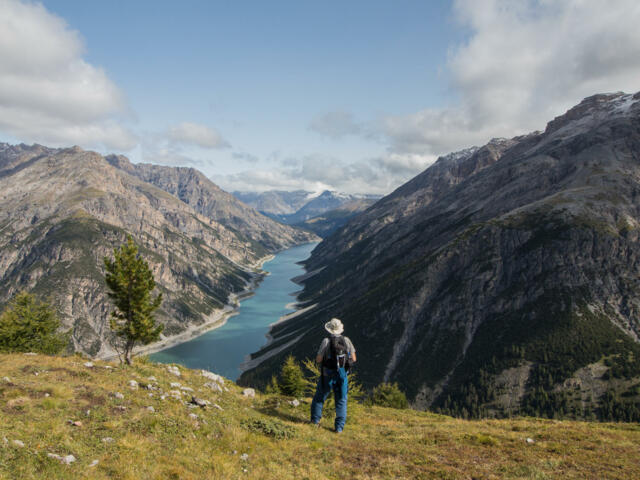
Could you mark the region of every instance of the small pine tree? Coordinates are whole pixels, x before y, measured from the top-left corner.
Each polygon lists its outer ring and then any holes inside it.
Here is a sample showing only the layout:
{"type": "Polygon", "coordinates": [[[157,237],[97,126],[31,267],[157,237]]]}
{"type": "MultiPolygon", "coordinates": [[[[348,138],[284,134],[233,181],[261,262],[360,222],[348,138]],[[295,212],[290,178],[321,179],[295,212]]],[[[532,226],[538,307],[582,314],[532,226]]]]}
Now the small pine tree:
{"type": "Polygon", "coordinates": [[[285,361],[280,374],[279,389],[282,394],[295,397],[299,397],[304,394],[306,387],[306,382],[301,368],[292,355],[289,355],[285,361]]]}
{"type": "Polygon", "coordinates": [[[406,396],[399,388],[397,383],[383,383],[374,388],[371,399],[372,403],[375,405],[400,409],[404,409],[408,408],[408,402],[406,396]]]}
{"type": "Polygon", "coordinates": [[[106,270],[106,282],[109,289],[109,296],[114,302],[116,309],[112,311],[110,325],[115,334],[123,342],[119,345],[114,345],[120,356],[121,361],[131,364],[132,351],[136,343],[148,344],[159,339],[163,326],[156,323],[153,313],[162,303],[162,293],[158,294],[155,299],[151,299],[151,293],[156,285],[151,271],[146,261],[138,255],[138,249],[129,234],[126,243],[118,249],[114,249],[114,260],[104,257],[104,262],[106,270]]]}
{"type": "Polygon", "coordinates": [[[60,326],[60,322],[54,310],[48,303],[37,300],[35,296],[25,292],[16,295],[0,317],[0,351],[11,352],[35,352],[47,354],[58,354],[68,345],[68,334],[62,334],[56,333],[60,326]]]}
{"type": "Polygon", "coordinates": [[[270,383],[266,386],[265,391],[266,394],[279,394],[281,393],[279,384],[276,375],[272,375],[272,377],[270,383]]]}

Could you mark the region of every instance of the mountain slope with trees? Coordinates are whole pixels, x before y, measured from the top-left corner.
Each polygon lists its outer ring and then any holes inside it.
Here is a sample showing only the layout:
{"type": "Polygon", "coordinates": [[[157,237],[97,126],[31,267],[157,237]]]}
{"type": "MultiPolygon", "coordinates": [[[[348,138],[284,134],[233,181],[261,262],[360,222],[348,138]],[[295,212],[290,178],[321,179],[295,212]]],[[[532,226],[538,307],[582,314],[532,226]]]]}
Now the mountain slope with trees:
{"type": "MultiPolygon", "coordinates": [[[[51,302],[61,317],[64,330],[71,330],[71,348],[93,355],[113,355],[108,319],[110,309],[104,277],[103,258],[124,242],[128,234],[132,235],[142,255],[149,263],[164,301],[157,313],[166,337],[183,333],[196,326],[217,320],[233,301],[232,294],[244,291],[256,274],[256,267],[262,259],[280,249],[313,238],[309,233],[278,225],[246,207],[252,218],[263,218],[271,230],[260,237],[262,229],[259,225],[251,232],[223,224],[207,212],[202,213],[178,197],[113,165],[103,156],[80,148],[54,149],[36,145],[0,145],[0,307],[21,291],[30,291],[51,302]]],[[[203,205],[208,205],[206,191],[214,188],[206,183],[202,192],[203,205]]],[[[186,173],[197,180],[200,176],[190,171],[186,173]]]]}
{"type": "Polygon", "coordinates": [[[383,381],[399,383],[414,405],[463,416],[508,415],[521,413],[639,421],[640,349],[638,342],[640,301],[640,96],[619,93],[592,96],[548,124],[546,130],[511,139],[496,139],[483,146],[448,155],[325,239],[305,264],[308,272],[299,301],[307,309],[272,327],[270,344],[252,356],[254,368],[244,373],[240,382],[257,383],[268,377],[286,353],[278,351],[284,345],[299,358],[309,357],[323,337],[322,322],[333,316],[340,317],[359,351],[358,377],[369,389],[383,381]],[[299,336],[300,340],[289,346],[288,341],[299,336]]]}

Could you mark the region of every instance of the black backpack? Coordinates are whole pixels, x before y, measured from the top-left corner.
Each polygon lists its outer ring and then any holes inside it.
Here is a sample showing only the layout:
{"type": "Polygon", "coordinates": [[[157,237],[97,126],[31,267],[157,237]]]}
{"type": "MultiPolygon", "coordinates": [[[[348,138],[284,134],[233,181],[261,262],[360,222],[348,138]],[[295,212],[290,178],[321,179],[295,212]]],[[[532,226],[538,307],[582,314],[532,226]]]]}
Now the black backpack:
{"type": "Polygon", "coordinates": [[[322,367],[330,369],[336,369],[341,367],[348,371],[350,370],[350,357],[347,344],[343,336],[332,336],[329,339],[329,347],[326,349],[322,363],[322,367]]]}

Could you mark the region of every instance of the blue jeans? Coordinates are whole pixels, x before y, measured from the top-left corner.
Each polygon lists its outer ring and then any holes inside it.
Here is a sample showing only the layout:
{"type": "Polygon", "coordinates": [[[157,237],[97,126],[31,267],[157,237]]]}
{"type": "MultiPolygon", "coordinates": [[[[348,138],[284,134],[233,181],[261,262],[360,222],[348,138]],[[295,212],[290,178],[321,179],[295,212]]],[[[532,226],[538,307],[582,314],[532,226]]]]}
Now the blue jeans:
{"type": "Polygon", "coordinates": [[[323,368],[323,374],[319,378],[315,394],[312,401],[311,410],[311,422],[317,423],[321,420],[324,402],[333,389],[336,409],[335,428],[336,431],[342,431],[346,420],[347,412],[347,403],[348,383],[347,374],[344,368],[334,369],[329,369],[323,368]]]}

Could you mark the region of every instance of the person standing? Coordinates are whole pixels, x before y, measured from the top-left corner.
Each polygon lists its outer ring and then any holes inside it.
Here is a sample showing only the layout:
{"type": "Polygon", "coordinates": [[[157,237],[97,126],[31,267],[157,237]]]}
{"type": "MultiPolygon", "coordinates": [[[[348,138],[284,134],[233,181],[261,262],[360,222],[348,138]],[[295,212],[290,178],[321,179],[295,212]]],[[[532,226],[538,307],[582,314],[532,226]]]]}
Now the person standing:
{"type": "Polygon", "coordinates": [[[356,362],[356,350],[348,337],[342,335],[344,328],[342,322],[336,317],[325,323],[325,329],[330,333],[330,337],[324,339],[321,344],[316,357],[316,363],[320,365],[320,375],[311,407],[311,423],[317,426],[321,420],[324,403],[329,394],[334,391],[336,414],[335,423],[335,433],[341,433],[345,425],[347,412],[348,379],[347,374],[351,365],[356,362]]]}

